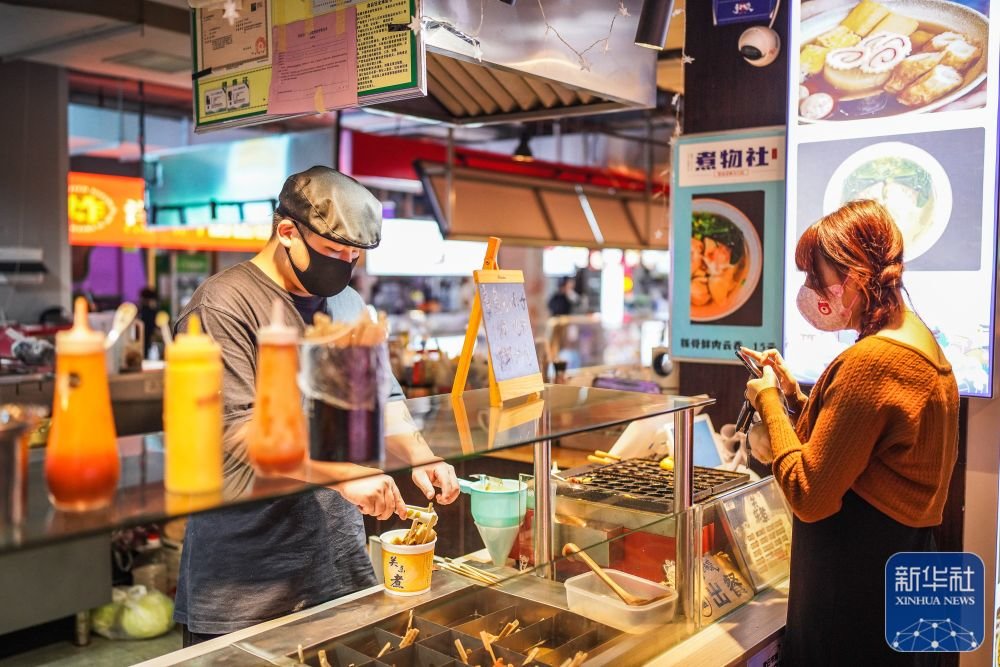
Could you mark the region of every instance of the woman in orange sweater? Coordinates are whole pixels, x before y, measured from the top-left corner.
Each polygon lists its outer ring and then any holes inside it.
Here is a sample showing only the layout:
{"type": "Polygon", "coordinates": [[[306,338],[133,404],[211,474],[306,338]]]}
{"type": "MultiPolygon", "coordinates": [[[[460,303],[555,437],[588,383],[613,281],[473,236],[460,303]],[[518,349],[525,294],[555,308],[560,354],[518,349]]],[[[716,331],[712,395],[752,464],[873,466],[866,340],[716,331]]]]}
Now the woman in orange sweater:
{"type": "Polygon", "coordinates": [[[859,339],[828,366],[806,398],[776,349],[757,354],[747,350],[764,368],[763,378],[748,382],[746,394],[762,418],[749,437],[754,454],[772,462],[772,470],[794,512],[789,601],[782,664],[794,667],[820,665],[924,665],[929,654],[901,653],[889,648],[884,639],[884,573],[887,560],[897,552],[934,550],[933,527],[940,524],[956,457],[959,399],[955,376],[930,330],[902,301],[903,238],[887,210],[872,200],[853,201],[809,227],[797,243],[795,261],[806,277],[796,303],[805,320],[822,331],[857,330],[859,339]]]}

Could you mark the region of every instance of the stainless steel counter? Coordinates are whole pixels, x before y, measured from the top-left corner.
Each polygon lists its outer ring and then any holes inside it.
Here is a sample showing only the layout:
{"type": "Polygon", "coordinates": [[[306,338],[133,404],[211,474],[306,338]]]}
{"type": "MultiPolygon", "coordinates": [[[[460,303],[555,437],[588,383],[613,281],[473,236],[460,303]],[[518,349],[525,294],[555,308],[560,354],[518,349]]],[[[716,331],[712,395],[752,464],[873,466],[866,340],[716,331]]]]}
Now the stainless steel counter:
{"type": "MultiPolygon", "coordinates": [[[[345,635],[420,605],[450,596],[467,594],[471,596],[483,588],[448,572],[438,571],[434,576],[431,591],[424,595],[406,598],[387,595],[381,586],[376,586],[303,612],[297,613],[142,663],[140,667],[166,667],[172,665],[196,665],[206,667],[215,665],[256,664],[254,660],[273,665],[292,666],[298,663],[293,657],[300,644],[307,649],[332,638],[345,635]]],[[[666,625],[651,636],[622,634],[585,664],[590,665],[640,664],[655,657],[691,634],[691,629],[682,622],[666,625]]],[[[504,593],[523,599],[526,604],[547,606],[567,611],[565,590],[561,584],[542,578],[530,576],[514,576],[515,572],[508,568],[505,572],[513,577],[494,588],[504,593]]]]}

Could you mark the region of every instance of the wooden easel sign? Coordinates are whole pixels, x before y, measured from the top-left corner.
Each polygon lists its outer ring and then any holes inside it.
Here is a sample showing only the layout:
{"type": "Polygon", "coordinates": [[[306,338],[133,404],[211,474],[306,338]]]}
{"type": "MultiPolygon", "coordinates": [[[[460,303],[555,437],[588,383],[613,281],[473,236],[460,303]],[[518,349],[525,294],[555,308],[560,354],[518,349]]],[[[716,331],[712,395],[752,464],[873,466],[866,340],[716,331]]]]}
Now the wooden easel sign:
{"type": "Polygon", "coordinates": [[[481,270],[473,272],[480,306],[485,327],[491,365],[501,402],[522,396],[542,391],[544,382],[539,367],[524,286],[524,279],[522,271],[504,270],[481,270]]]}

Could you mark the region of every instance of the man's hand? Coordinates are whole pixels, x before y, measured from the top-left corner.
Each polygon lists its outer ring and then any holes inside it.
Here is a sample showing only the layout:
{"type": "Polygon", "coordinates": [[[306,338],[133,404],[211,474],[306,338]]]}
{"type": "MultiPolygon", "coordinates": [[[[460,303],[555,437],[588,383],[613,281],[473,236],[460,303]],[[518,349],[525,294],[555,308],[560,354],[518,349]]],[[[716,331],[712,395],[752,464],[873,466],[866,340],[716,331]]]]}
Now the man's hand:
{"type": "Polygon", "coordinates": [[[412,470],[412,480],[428,500],[435,498],[434,486],[437,486],[440,490],[436,497],[436,501],[441,504],[450,504],[457,498],[460,492],[454,468],[449,464],[443,461],[437,461],[417,467],[412,470]]]}
{"type": "Polygon", "coordinates": [[[369,476],[342,482],[331,487],[338,492],[347,500],[358,507],[362,513],[385,521],[395,513],[401,520],[406,518],[406,507],[399,490],[392,478],[384,474],[376,474],[369,476]]]}

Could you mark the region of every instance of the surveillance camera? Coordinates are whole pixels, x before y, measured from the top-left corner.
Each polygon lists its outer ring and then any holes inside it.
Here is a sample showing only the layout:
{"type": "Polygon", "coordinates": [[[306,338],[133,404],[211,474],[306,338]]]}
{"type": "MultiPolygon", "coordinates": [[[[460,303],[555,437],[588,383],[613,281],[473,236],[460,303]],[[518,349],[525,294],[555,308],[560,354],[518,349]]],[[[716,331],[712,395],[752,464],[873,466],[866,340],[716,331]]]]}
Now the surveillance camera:
{"type": "Polygon", "coordinates": [[[775,61],[780,51],[780,38],[777,32],[767,27],[761,26],[754,26],[743,32],[738,41],[739,52],[748,63],[756,67],[764,67],[775,61]]]}

